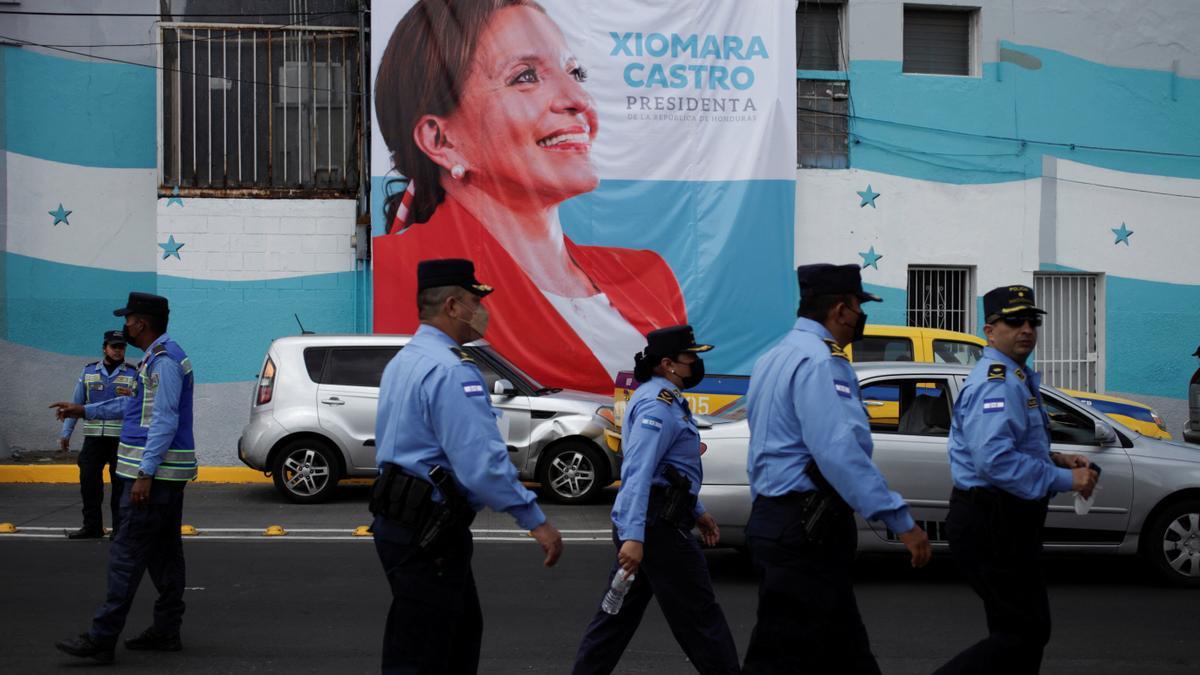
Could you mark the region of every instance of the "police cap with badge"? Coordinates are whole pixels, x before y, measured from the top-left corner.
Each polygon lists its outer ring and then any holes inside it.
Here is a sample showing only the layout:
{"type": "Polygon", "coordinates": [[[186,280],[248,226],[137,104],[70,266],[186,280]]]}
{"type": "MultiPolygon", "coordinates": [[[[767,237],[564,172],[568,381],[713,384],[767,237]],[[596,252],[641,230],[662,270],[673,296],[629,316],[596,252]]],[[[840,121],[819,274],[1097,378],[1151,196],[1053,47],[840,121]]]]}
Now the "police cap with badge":
{"type": "Polygon", "coordinates": [[[465,259],[432,259],[419,261],[417,272],[418,291],[445,286],[458,286],[464,288],[479,297],[484,297],[495,290],[490,286],[482,283],[475,278],[475,268],[472,261],[465,259]]]}
{"type": "Polygon", "coordinates": [[[118,330],[105,331],[103,338],[103,346],[113,346],[117,345],[124,346],[126,342],[122,331],[118,330]]]}
{"type": "Polygon", "coordinates": [[[1033,288],[1022,285],[1012,285],[995,288],[985,294],[983,301],[985,320],[987,324],[1012,317],[1034,318],[1047,312],[1036,306],[1033,288]]]}
{"type": "Polygon", "coordinates": [[[114,310],[113,315],[119,317],[135,314],[168,317],[169,313],[169,306],[167,298],[157,295],[139,292],[130,292],[125,307],[114,310]]]}
{"type": "Polygon", "coordinates": [[[882,297],[863,291],[860,266],[854,264],[838,265],[824,263],[798,266],[796,271],[798,280],[802,304],[822,296],[835,295],[854,295],[862,302],[872,301],[881,302],[882,297]]]}
{"type": "Polygon", "coordinates": [[[643,352],[648,357],[669,357],[685,352],[700,353],[712,350],[713,346],[696,342],[692,325],[679,325],[654,330],[647,334],[647,346],[643,352]]]}

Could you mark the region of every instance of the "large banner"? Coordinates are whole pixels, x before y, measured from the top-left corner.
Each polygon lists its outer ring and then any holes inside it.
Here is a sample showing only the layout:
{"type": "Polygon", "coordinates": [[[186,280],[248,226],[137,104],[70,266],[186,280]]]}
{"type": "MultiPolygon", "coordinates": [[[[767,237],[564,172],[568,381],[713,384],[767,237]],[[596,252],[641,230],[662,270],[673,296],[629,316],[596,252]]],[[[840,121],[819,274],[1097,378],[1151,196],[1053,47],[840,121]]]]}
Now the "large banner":
{"type": "Polygon", "coordinates": [[[374,278],[374,331],[405,334],[416,330],[416,264],[424,258],[465,257],[475,261],[478,278],[497,290],[484,301],[492,316],[485,338],[542,384],[611,393],[616,372],[630,369],[650,329],[691,322],[699,340],[717,345],[706,357],[709,372],[748,373],[754,358],[790,326],[797,302],[793,263],[796,133],[793,3],[768,0],[543,0],[539,3],[496,0],[427,0],[379,3],[372,9],[374,278]]]}

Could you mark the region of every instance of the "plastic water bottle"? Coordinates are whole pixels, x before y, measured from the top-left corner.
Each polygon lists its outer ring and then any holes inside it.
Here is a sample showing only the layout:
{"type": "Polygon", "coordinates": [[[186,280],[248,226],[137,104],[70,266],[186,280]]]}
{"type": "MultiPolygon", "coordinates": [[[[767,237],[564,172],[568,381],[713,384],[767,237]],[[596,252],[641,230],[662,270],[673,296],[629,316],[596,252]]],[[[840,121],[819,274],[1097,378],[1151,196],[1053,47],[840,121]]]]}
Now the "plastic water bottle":
{"type": "Polygon", "coordinates": [[[617,571],[613,578],[611,586],[603,599],[601,607],[603,611],[611,615],[616,615],[619,611],[622,605],[625,596],[635,579],[637,575],[627,572],[626,568],[622,568],[617,571]]]}

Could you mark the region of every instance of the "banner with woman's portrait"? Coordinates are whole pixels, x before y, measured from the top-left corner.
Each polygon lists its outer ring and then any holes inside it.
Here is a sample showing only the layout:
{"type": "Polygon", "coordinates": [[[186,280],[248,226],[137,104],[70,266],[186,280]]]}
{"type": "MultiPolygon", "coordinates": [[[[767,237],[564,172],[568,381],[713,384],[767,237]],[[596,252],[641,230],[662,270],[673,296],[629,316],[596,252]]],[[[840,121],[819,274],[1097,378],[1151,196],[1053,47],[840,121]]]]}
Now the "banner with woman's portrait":
{"type": "Polygon", "coordinates": [[[616,372],[630,369],[648,331],[668,325],[691,322],[702,339],[719,347],[706,357],[709,372],[748,373],[754,358],[789,327],[796,303],[793,261],[796,137],[793,3],[770,0],[408,0],[377,4],[372,10],[373,128],[372,132],[374,331],[400,334],[416,330],[416,263],[427,258],[464,257],[476,262],[477,278],[497,289],[486,300],[491,316],[486,339],[544,385],[611,393],[616,372]]]}

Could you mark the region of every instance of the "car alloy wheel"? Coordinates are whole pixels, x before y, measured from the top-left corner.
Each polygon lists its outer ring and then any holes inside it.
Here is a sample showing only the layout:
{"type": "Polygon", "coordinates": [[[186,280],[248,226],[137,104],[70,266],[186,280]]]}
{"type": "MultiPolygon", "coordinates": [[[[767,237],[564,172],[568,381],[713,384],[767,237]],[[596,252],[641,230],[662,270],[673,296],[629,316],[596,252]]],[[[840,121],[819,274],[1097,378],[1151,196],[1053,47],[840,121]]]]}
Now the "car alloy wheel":
{"type": "Polygon", "coordinates": [[[331,450],[319,441],[301,440],[290,444],[280,452],[276,460],[273,475],[276,488],[293,502],[308,503],[324,501],[332,494],[338,479],[338,467],[331,450]]]}
{"type": "Polygon", "coordinates": [[[603,471],[595,452],[580,442],[568,442],[550,448],[543,466],[541,481],[544,487],[548,488],[553,499],[563,503],[580,503],[590,501],[604,486],[601,475],[603,471]]]}
{"type": "Polygon", "coordinates": [[[1163,532],[1162,549],[1169,566],[1179,574],[1200,579],[1200,513],[1182,513],[1171,522],[1163,532]]]}
{"type": "Polygon", "coordinates": [[[1200,499],[1182,499],[1169,504],[1159,512],[1143,533],[1142,553],[1145,559],[1155,570],[1163,581],[1177,586],[1200,587],[1200,499]]]}

